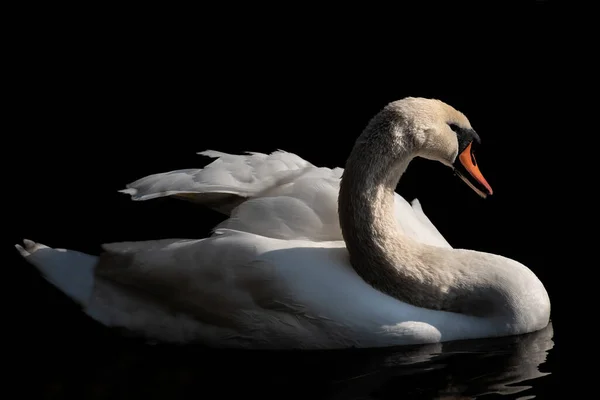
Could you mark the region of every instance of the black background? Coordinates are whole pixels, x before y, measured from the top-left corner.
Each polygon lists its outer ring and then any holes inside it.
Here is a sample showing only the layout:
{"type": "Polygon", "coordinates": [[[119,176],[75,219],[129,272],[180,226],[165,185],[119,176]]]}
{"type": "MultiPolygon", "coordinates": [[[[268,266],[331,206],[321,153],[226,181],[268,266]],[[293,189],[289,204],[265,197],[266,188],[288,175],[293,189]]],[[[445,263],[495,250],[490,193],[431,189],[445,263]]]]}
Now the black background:
{"type": "MultiPolygon", "coordinates": [[[[176,169],[202,167],[208,160],[194,153],[208,148],[227,152],[288,150],[319,166],[342,167],[354,141],[371,117],[387,103],[407,96],[437,97],[465,113],[483,140],[477,154],[480,167],[496,194],[483,201],[441,164],[419,159],[412,163],[397,189],[408,201],[418,196],[427,215],[454,247],[470,248],[499,254],[515,259],[530,267],[546,285],[552,301],[556,343],[565,341],[570,295],[564,285],[564,270],[569,248],[563,232],[571,214],[558,211],[572,194],[568,179],[557,173],[570,146],[566,112],[575,95],[579,53],[574,32],[565,26],[565,12],[552,2],[524,2],[520,5],[461,10],[454,15],[439,11],[440,22],[428,19],[427,8],[409,15],[408,10],[383,12],[385,23],[367,13],[349,17],[341,9],[331,13],[286,11],[273,18],[255,8],[261,19],[229,10],[198,12],[198,19],[179,23],[176,16],[147,18],[143,9],[122,18],[116,11],[104,20],[91,12],[72,18],[44,21],[43,11],[35,17],[44,25],[25,24],[20,31],[24,42],[14,59],[16,90],[10,99],[15,144],[5,149],[11,172],[12,212],[7,216],[12,244],[26,237],[49,245],[98,254],[101,243],[174,237],[203,237],[223,216],[171,198],[136,203],[117,191],[130,182],[148,174],[176,169]]],[[[47,352],[51,344],[81,341],[97,329],[14,253],[13,281],[18,292],[13,301],[20,309],[15,331],[28,342],[27,351],[47,352]]]]}

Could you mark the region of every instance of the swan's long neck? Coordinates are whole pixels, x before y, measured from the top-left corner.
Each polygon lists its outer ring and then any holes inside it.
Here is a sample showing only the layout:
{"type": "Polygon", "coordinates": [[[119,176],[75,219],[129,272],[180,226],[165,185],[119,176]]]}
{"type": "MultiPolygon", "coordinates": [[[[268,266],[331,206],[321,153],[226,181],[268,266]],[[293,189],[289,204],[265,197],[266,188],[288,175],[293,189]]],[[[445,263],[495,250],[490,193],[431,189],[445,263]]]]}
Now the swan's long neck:
{"type": "Polygon", "coordinates": [[[371,120],[358,140],[348,159],[340,186],[338,210],[342,232],[353,268],[367,282],[380,291],[407,303],[424,308],[456,312],[479,317],[499,318],[514,329],[539,329],[547,324],[550,305],[548,295],[543,285],[531,271],[518,262],[492,254],[468,250],[441,248],[422,244],[403,234],[396,221],[395,212],[395,187],[413,157],[421,150],[415,147],[419,141],[410,121],[406,121],[398,109],[386,108],[371,120]]]}
{"type": "Polygon", "coordinates": [[[364,280],[379,290],[405,302],[418,306],[435,309],[447,309],[449,300],[448,289],[455,277],[443,269],[434,267],[436,252],[424,251],[424,246],[404,235],[397,225],[394,213],[394,192],[400,178],[414,156],[414,140],[406,131],[405,122],[393,111],[384,110],[371,121],[357,142],[348,159],[341,183],[338,206],[340,224],[353,267],[364,280]]]}

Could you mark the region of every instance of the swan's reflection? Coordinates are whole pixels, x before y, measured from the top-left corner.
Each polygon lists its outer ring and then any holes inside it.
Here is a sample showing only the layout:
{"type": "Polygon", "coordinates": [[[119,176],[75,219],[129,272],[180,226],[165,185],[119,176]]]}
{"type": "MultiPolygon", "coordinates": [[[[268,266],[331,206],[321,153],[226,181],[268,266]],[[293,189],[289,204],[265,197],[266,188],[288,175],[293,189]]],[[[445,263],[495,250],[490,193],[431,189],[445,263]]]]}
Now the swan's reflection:
{"type": "Polygon", "coordinates": [[[387,398],[401,393],[403,398],[460,399],[473,399],[488,394],[511,395],[523,392],[521,399],[534,398],[533,393],[525,392],[535,384],[534,380],[550,374],[541,370],[540,366],[546,362],[548,352],[554,347],[552,323],[546,329],[526,335],[484,340],[452,342],[418,347],[410,351],[401,351],[390,354],[373,355],[369,365],[361,375],[337,382],[338,388],[333,398],[340,399],[367,398],[376,391],[379,397],[387,398]]]}
{"type": "Polygon", "coordinates": [[[541,378],[550,373],[541,371],[549,350],[553,348],[553,329],[550,325],[543,330],[526,335],[494,339],[457,342],[394,349],[309,352],[285,352],[216,350],[194,347],[153,346],[115,339],[116,344],[100,349],[98,343],[106,342],[106,338],[80,349],[75,349],[69,357],[64,348],[58,349],[65,366],[45,371],[47,385],[84,398],[200,398],[207,394],[238,397],[236,395],[284,398],[293,397],[343,399],[474,399],[485,394],[517,395],[518,399],[527,399],[548,382],[541,378]]]}

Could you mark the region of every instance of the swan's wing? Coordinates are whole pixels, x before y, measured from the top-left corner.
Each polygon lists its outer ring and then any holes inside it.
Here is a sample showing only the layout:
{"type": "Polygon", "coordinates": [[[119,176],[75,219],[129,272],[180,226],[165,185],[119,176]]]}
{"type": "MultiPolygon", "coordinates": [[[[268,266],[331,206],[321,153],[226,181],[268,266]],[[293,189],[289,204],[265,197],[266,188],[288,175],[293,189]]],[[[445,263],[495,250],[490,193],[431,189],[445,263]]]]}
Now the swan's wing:
{"type": "Polygon", "coordinates": [[[183,311],[199,317],[207,323],[220,324],[217,320],[226,318],[229,313],[239,309],[248,308],[252,303],[248,290],[243,289],[243,285],[237,286],[240,280],[236,275],[241,273],[237,270],[253,259],[256,255],[257,250],[251,246],[240,245],[234,238],[221,238],[219,234],[208,238],[197,240],[173,239],[150,241],[109,243],[103,245],[104,252],[100,255],[95,274],[103,281],[115,282],[136,293],[149,295],[162,305],[176,312],[183,311]]]}
{"type": "Polygon", "coordinates": [[[440,247],[445,247],[452,248],[451,246],[427,216],[423,210],[420,202],[416,197],[411,204],[416,216],[422,224],[422,227],[428,230],[432,236],[436,237],[439,241],[440,247]]]}
{"type": "Polygon", "coordinates": [[[269,188],[278,185],[281,180],[292,179],[306,169],[315,167],[295,154],[283,151],[276,151],[270,154],[257,153],[253,152],[242,155],[236,155],[209,150],[198,153],[205,156],[217,159],[201,169],[184,169],[150,175],[129,184],[121,192],[131,195],[132,200],[147,200],[159,197],[171,196],[197,202],[229,215],[231,210],[246,199],[252,197],[269,188]]]}
{"type": "MultiPolygon", "coordinates": [[[[233,155],[209,150],[200,154],[218,158],[203,169],[180,170],[148,176],[130,184],[122,192],[129,193],[134,200],[144,200],[164,196],[187,198],[231,216],[217,227],[238,230],[278,239],[302,239],[320,241],[343,240],[339,225],[337,207],[340,180],[343,172],[342,168],[319,168],[291,153],[279,151],[270,154],[254,153],[243,155],[233,155]]],[[[395,215],[401,229],[409,236],[423,243],[444,247],[450,247],[447,242],[424,214],[420,206],[414,207],[396,193],[395,215]]]]}
{"type": "Polygon", "coordinates": [[[301,175],[275,186],[256,197],[247,200],[232,211],[230,218],[222,222],[218,227],[248,232],[272,238],[289,240],[296,239],[302,239],[316,241],[341,240],[342,236],[338,218],[337,203],[340,171],[326,168],[312,168],[307,170],[301,175]]]}
{"type": "Polygon", "coordinates": [[[418,241],[423,243],[440,247],[451,248],[451,246],[435,226],[431,222],[424,212],[418,199],[414,199],[411,203],[407,202],[401,195],[395,194],[395,210],[396,218],[400,226],[403,230],[405,234],[418,241]]]}
{"type": "MultiPolygon", "coordinates": [[[[291,242],[262,237],[242,232],[220,230],[209,238],[197,240],[174,239],[153,241],[112,243],[103,245],[104,251],[96,267],[96,274],[102,282],[118,283],[117,287],[129,292],[134,297],[150,298],[173,316],[183,312],[221,334],[234,336],[239,332],[257,331],[256,336],[260,336],[260,326],[271,322],[277,324],[276,331],[288,330],[291,336],[303,330],[298,324],[292,302],[284,300],[291,294],[286,285],[286,263],[273,264],[264,262],[263,256],[272,251],[289,248],[291,242]]],[[[112,307],[118,309],[123,301],[122,296],[115,296],[105,292],[101,301],[112,303],[112,307]]],[[[135,318],[120,318],[119,324],[125,326],[136,323],[135,318]]],[[[221,337],[216,343],[229,339],[238,340],[240,337],[228,338],[221,337]]],[[[116,314],[104,318],[119,318],[116,314]]],[[[324,243],[317,250],[327,247],[324,243]]],[[[209,341],[216,339],[210,336],[209,341]]]]}

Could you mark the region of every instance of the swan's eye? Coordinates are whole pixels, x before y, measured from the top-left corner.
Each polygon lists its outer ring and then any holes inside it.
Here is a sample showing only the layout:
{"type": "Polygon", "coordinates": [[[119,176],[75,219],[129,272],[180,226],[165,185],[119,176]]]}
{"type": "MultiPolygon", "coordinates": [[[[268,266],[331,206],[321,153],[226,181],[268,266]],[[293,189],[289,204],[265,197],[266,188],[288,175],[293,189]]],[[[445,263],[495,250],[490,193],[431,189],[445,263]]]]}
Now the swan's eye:
{"type": "Polygon", "coordinates": [[[458,125],[452,123],[448,123],[448,125],[456,134],[460,133],[461,129],[458,125]]]}

